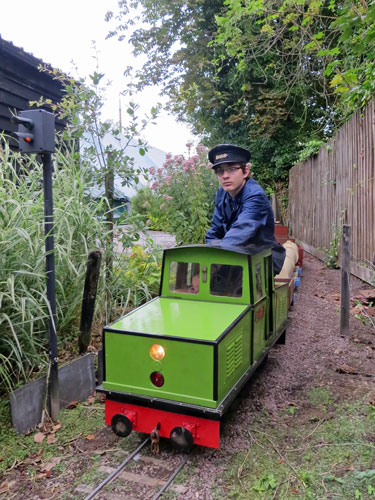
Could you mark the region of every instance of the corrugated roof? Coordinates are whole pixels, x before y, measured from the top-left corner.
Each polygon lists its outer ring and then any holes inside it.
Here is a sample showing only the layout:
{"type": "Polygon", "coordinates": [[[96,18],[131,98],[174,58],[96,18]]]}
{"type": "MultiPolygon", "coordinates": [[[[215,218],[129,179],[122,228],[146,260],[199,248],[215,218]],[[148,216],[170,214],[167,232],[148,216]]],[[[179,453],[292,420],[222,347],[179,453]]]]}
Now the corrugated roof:
{"type": "Polygon", "coordinates": [[[16,57],[21,60],[25,63],[29,64],[34,67],[38,68],[41,63],[47,66],[52,69],[53,68],[51,64],[46,62],[41,59],[36,57],[32,54],[26,51],[21,47],[14,45],[13,42],[8,41],[2,38],[0,33],[0,49],[3,51],[8,53],[14,57],[16,57]]]}

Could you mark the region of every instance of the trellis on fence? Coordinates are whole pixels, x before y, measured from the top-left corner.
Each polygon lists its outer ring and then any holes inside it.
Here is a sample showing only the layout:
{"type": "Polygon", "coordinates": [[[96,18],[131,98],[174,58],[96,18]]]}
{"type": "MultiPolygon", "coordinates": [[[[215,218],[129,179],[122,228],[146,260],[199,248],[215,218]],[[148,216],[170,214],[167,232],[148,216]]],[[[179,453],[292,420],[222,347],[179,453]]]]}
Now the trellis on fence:
{"type": "Polygon", "coordinates": [[[295,166],[290,170],[289,183],[289,209],[290,233],[310,252],[320,257],[338,248],[343,223],[351,225],[351,273],[373,284],[375,280],[375,154],[375,102],[371,101],[362,114],[358,112],[340,129],[335,138],[321,148],[318,154],[295,166]]]}

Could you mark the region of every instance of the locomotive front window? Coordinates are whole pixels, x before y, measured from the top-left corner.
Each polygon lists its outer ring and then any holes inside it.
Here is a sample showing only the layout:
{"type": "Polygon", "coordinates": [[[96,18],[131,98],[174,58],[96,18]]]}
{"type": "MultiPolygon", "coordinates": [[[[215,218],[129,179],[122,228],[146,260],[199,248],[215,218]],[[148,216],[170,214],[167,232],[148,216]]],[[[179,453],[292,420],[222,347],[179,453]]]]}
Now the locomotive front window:
{"type": "Polygon", "coordinates": [[[210,295],[234,297],[242,297],[243,270],[242,266],[211,264],[210,281],[210,295]]]}
{"type": "Polygon", "coordinates": [[[185,293],[196,294],[199,292],[199,285],[200,267],[199,263],[181,262],[174,262],[174,261],[170,263],[169,274],[169,287],[170,291],[181,293],[185,293]]]}

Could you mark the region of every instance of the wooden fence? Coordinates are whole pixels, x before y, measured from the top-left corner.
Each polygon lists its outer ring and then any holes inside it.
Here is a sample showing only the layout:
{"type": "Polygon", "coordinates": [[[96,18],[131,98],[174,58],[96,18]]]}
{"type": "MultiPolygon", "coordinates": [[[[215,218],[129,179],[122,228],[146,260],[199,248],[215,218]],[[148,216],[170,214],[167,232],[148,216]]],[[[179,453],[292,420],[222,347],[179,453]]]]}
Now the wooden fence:
{"type": "Polygon", "coordinates": [[[362,114],[358,113],[340,129],[335,138],[321,148],[317,155],[293,167],[290,172],[289,183],[289,208],[290,232],[309,252],[321,258],[336,248],[341,240],[341,231],[343,222],[351,225],[351,272],[362,279],[374,284],[375,278],[375,143],[375,104],[373,100],[362,114]]]}

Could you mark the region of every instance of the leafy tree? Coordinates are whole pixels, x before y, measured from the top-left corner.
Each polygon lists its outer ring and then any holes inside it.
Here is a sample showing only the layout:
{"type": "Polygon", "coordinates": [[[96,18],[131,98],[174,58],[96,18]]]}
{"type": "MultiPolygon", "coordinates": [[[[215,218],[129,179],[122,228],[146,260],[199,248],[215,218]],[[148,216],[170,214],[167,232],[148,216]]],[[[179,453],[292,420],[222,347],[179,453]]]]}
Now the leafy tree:
{"type": "MultiPolygon", "coordinates": [[[[300,152],[312,141],[325,140],[354,110],[368,102],[374,91],[374,26],[375,2],[338,0],[180,0],[173,2],[166,0],[119,1],[119,12],[116,17],[118,26],[110,35],[126,36],[126,29],[131,28],[130,40],[136,55],[147,54],[147,61],[138,75],[138,86],[160,83],[169,97],[169,106],[178,117],[193,124],[195,132],[203,135],[206,145],[221,142],[234,142],[251,147],[253,168],[257,178],[265,183],[286,179],[289,167],[298,160],[300,152]],[[133,17],[130,13],[132,8],[136,8],[143,26],[135,30],[133,17]]],[[[111,19],[113,14],[109,13],[107,19],[111,19]]]]}
{"type": "Polygon", "coordinates": [[[248,0],[242,4],[236,0],[226,0],[227,10],[223,16],[217,16],[218,30],[216,42],[225,47],[225,51],[236,59],[238,75],[242,72],[244,64],[256,61],[265,54],[273,56],[275,75],[270,75],[274,81],[282,82],[282,86],[292,95],[298,89],[305,98],[306,107],[316,109],[318,122],[325,128],[335,126],[348,117],[350,113],[367,103],[374,91],[375,3],[362,0],[353,1],[345,0],[284,0],[280,1],[248,0]],[[248,24],[251,19],[255,20],[259,28],[252,45],[248,43],[248,24]],[[326,107],[319,106],[319,97],[325,101],[326,107]]]}
{"type": "MultiPolygon", "coordinates": [[[[146,126],[156,118],[158,111],[158,105],[152,108],[149,116],[141,120],[137,113],[139,106],[130,100],[126,109],[128,119],[126,124],[119,124],[109,120],[103,120],[101,115],[105,94],[108,90],[108,84],[102,84],[104,74],[97,71],[90,75],[90,84],[85,84],[83,80],[77,81],[58,71],[45,68],[40,69],[50,73],[63,84],[65,95],[57,105],[43,98],[33,104],[38,105],[49,104],[58,117],[68,122],[60,137],[61,147],[71,150],[77,149],[77,156],[80,162],[88,167],[91,174],[87,188],[94,184],[105,186],[105,195],[103,199],[103,215],[108,231],[104,250],[107,299],[106,311],[109,320],[111,315],[113,298],[112,290],[114,255],[114,234],[115,230],[113,221],[114,201],[114,176],[120,176],[123,186],[138,185],[141,168],[136,166],[132,152],[136,147],[142,157],[147,150],[147,145],[141,135],[146,126]]],[[[116,235],[124,249],[129,247],[139,239],[139,231],[144,227],[142,219],[127,217],[126,222],[127,228],[116,235]]]]}

